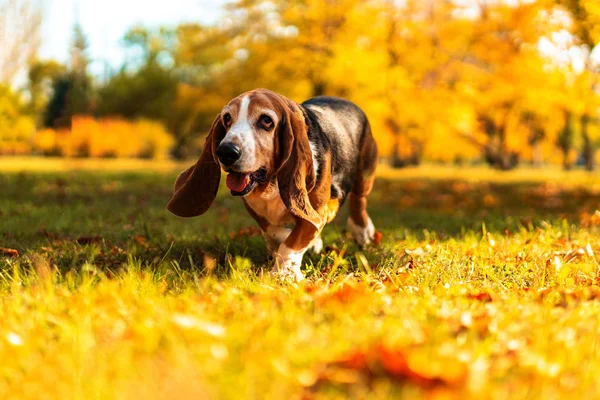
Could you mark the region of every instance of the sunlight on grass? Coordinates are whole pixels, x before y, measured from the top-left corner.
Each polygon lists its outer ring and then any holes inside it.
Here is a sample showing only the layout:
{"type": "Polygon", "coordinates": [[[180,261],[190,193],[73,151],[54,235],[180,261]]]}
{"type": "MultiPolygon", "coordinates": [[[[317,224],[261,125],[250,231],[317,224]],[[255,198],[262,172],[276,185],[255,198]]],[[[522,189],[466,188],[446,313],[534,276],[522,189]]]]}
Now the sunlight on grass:
{"type": "Polygon", "coordinates": [[[0,236],[5,252],[0,258],[0,319],[0,398],[54,398],[143,399],[420,398],[593,398],[600,395],[598,337],[600,322],[599,236],[600,215],[594,213],[600,196],[588,173],[569,174],[567,182],[550,183],[535,171],[519,171],[499,177],[489,170],[476,168],[381,171],[370,204],[375,224],[383,233],[382,243],[359,250],[344,230],[344,213],[324,231],[325,252],[304,258],[308,280],[300,285],[278,284],[267,273],[269,266],[262,241],[240,202],[223,193],[203,219],[182,220],[168,215],[164,208],[177,169],[141,173],[130,171],[105,173],[92,170],[54,174],[44,167],[42,175],[34,172],[1,176],[0,183],[8,189],[0,200],[0,236]]]}
{"type": "Polygon", "coordinates": [[[167,160],[149,160],[133,158],[106,159],[104,158],[76,158],[26,157],[28,156],[16,157],[0,157],[0,171],[5,172],[47,172],[86,171],[158,171],[169,172],[178,169],[182,170],[190,166],[185,163],[167,160]]]}

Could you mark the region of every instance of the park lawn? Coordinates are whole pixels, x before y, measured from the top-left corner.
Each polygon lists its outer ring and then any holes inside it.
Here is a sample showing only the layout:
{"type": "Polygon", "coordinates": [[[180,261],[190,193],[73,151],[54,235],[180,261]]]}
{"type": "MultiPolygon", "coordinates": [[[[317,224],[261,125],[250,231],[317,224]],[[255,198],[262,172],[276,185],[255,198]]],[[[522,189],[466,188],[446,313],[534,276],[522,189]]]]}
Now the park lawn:
{"type": "Polygon", "coordinates": [[[324,231],[325,252],[304,257],[307,280],[299,284],[280,283],[270,277],[265,245],[240,201],[222,189],[211,211],[199,218],[184,220],[169,214],[164,208],[181,165],[167,162],[72,161],[28,159],[0,159],[0,322],[0,399],[182,399],[511,398],[600,398],[600,280],[598,276],[600,182],[595,174],[526,169],[502,173],[483,168],[426,167],[396,171],[382,167],[368,209],[382,237],[378,244],[359,250],[345,230],[346,207],[324,231]]]}

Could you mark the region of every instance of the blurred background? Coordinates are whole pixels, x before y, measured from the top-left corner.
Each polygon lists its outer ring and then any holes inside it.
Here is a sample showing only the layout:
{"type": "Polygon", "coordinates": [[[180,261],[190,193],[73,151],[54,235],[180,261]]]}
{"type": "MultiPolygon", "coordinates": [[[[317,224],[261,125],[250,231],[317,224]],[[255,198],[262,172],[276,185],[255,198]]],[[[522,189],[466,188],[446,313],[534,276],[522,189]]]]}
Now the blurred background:
{"type": "Polygon", "coordinates": [[[0,156],[26,155],[68,157],[179,159],[197,156],[213,117],[230,99],[247,90],[264,86],[299,102],[316,95],[344,96],[360,105],[368,114],[384,161],[396,168],[424,163],[483,164],[506,171],[520,165],[594,169],[600,157],[600,0],[172,0],[164,3],[139,0],[0,0],[0,156]]]}

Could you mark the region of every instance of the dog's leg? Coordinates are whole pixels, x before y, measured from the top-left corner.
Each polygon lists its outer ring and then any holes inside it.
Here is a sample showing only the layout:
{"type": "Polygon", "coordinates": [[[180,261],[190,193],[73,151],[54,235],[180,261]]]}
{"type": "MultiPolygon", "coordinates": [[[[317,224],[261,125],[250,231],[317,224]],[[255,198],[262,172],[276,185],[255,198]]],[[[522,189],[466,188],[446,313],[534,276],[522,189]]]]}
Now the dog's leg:
{"type": "Polygon", "coordinates": [[[352,191],[349,195],[350,211],[350,215],[348,219],[348,227],[356,242],[361,246],[369,244],[373,239],[375,232],[375,227],[367,212],[367,197],[372,189],[375,177],[375,172],[377,161],[377,147],[371,133],[369,125],[367,124],[361,146],[360,153],[359,168],[356,179],[353,186],[352,191]]]}
{"type": "Polygon", "coordinates": [[[348,224],[348,228],[356,242],[361,246],[370,244],[373,239],[375,232],[375,228],[371,219],[368,215],[366,208],[367,204],[367,200],[366,195],[368,192],[366,194],[361,196],[352,192],[349,196],[350,210],[350,215],[347,222],[348,224]]]}
{"type": "Polygon", "coordinates": [[[316,254],[322,253],[321,252],[323,248],[323,241],[320,234],[312,241],[313,242],[309,245],[308,250],[313,252],[316,254]]]}
{"type": "Polygon", "coordinates": [[[301,271],[302,259],[304,254],[313,243],[318,239],[320,239],[319,235],[322,228],[317,229],[309,222],[302,220],[298,220],[295,227],[278,249],[276,261],[273,272],[284,278],[290,278],[296,281],[300,281],[304,279],[304,275],[301,271]]]}
{"type": "Polygon", "coordinates": [[[258,215],[248,204],[245,200],[244,205],[246,209],[259,225],[263,235],[269,255],[269,257],[275,257],[281,243],[285,241],[292,231],[284,226],[272,225],[263,217],[258,215]]]}
{"type": "Polygon", "coordinates": [[[291,233],[291,229],[281,226],[269,225],[262,233],[266,243],[267,249],[270,255],[275,256],[275,254],[278,250],[280,245],[284,242],[291,233]]]}

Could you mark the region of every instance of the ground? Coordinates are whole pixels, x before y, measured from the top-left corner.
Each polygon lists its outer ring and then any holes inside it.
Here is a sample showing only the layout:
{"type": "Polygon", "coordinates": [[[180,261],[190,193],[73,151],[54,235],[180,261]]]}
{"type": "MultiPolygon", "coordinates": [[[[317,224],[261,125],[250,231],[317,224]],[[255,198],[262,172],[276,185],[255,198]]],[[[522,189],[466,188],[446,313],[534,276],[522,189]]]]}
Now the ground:
{"type": "Polygon", "coordinates": [[[0,398],[95,399],[195,399],[498,398],[599,398],[600,282],[597,262],[600,186],[597,176],[580,171],[564,173],[554,169],[495,172],[485,168],[432,166],[402,170],[381,169],[368,208],[380,235],[376,244],[359,250],[345,230],[346,206],[324,232],[325,251],[305,257],[306,281],[296,285],[272,280],[263,240],[241,203],[222,189],[211,211],[199,218],[183,220],[164,210],[175,178],[182,166],[170,162],[0,159],[0,343],[0,398]]]}

